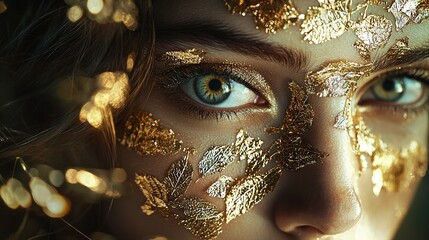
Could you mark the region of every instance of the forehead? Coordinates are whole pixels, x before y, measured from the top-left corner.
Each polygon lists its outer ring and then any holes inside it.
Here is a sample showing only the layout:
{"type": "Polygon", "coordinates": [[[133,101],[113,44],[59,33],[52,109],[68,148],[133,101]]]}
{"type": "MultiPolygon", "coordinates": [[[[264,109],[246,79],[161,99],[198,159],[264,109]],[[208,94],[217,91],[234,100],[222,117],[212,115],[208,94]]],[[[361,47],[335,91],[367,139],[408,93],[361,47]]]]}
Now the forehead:
{"type": "MultiPolygon", "coordinates": [[[[238,14],[231,14],[225,5],[223,0],[158,0],[154,2],[154,11],[156,24],[158,28],[173,29],[180,29],[182,25],[193,26],[191,25],[207,26],[206,31],[210,31],[210,26],[221,26],[244,36],[251,36],[272,45],[277,45],[293,49],[297,49],[309,57],[309,68],[316,67],[322,63],[341,59],[355,61],[360,61],[358,53],[353,47],[353,43],[358,39],[355,33],[350,29],[337,38],[328,41],[321,44],[311,44],[307,41],[303,41],[303,36],[300,32],[300,26],[303,21],[298,21],[295,26],[291,26],[286,29],[279,30],[274,34],[268,34],[261,30],[256,28],[253,17],[249,14],[242,16],[238,14]]],[[[393,25],[392,33],[384,48],[377,49],[377,54],[382,55],[397,39],[407,36],[410,40],[410,47],[420,47],[429,42],[429,20],[425,20],[421,23],[417,24],[411,23],[405,27],[401,31],[397,31],[395,25],[395,18],[386,8],[394,1],[387,1],[389,2],[385,7],[379,6],[370,6],[367,11],[367,15],[373,15],[382,16],[390,20],[393,25]]],[[[316,7],[319,6],[318,1],[308,1],[294,0],[293,3],[299,13],[306,14],[308,8],[312,6],[316,7]]],[[[360,13],[353,14],[351,20],[355,21],[362,18],[360,13]]],[[[365,1],[353,1],[352,9],[356,9],[357,5],[365,1]]],[[[198,35],[192,37],[198,39],[198,35]]],[[[174,40],[174,36],[171,36],[171,40],[174,40]]]]}

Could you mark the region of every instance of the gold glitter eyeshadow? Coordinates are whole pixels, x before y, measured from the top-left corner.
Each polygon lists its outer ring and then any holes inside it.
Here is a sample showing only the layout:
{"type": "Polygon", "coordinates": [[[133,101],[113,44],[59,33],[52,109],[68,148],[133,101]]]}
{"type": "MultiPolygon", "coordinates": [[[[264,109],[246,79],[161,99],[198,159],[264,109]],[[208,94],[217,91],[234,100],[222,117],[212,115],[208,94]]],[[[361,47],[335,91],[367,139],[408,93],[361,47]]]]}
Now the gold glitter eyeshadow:
{"type": "Polygon", "coordinates": [[[279,179],[281,174],[281,167],[276,167],[261,175],[251,176],[240,180],[233,186],[229,190],[225,199],[226,209],[226,221],[227,223],[239,216],[247,212],[251,209],[265,197],[269,192],[273,191],[275,186],[279,179]]]}
{"type": "Polygon", "coordinates": [[[401,30],[411,21],[415,23],[419,23],[425,19],[429,18],[429,4],[427,0],[413,0],[409,1],[405,0],[395,0],[391,6],[388,11],[392,13],[396,20],[396,27],[399,32],[401,30]]]}
{"type": "Polygon", "coordinates": [[[118,139],[121,144],[137,152],[140,156],[158,154],[169,155],[174,154],[182,150],[182,141],[176,139],[175,133],[170,129],[162,128],[160,121],[153,118],[152,114],[143,112],[132,115],[129,117],[124,127],[122,136],[118,139]]]}
{"type": "Polygon", "coordinates": [[[290,26],[295,24],[303,16],[300,15],[292,4],[290,0],[276,0],[254,1],[232,0],[224,0],[225,5],[226,5],[231,13],[237,13],[243,16],[247,14],[252,14],[257,28],[263,30],[267,33],[274,33],[278,30],[285,29],[290,26]]]}
{"type": "Polygon", "coordinates": [[[402,188],[408,187],[417,176],[424,177],[427,167],[427,150],[416,141],[412,141],[405,147],[397,149],[386,143],[378,136],[372,133],[366,125],[360,113],[356,111],[354,114],[354,121],[352,138],[354,147],[354,149],[362,161],[367,155],[371,162],[372,168],[372,174],[373,190],[374,194],[378,196],[383,188],[388,191],[398,191],[402,188]]]}
{"type": "Polygon", "coordinates": [[[160,61],[164,62],[168,65],[173,66],[185,65],[194,64],[200,64],[204,58],[204,57],[206,53],[202,50],[191,48],[193,49],[189,49],[181,51],[169,51],[163,54],[159,59],[160,61]]]}
{"type": "Polygon", "coordinates": [[[223,175],[215,182],[211,185],[209,187],[207,190],[208,195],[212,197],[223,198],[225,198],[227,190],[234,181],[234,179],[228,176],[223,175]]]}

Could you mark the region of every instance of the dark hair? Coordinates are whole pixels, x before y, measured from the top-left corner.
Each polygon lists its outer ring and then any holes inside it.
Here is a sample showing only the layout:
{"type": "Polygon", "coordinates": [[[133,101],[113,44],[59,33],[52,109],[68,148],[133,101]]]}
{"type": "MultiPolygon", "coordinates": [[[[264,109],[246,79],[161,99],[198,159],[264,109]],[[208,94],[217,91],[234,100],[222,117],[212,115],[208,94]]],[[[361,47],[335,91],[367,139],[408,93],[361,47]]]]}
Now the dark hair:
{"type": "MultiPolygon", "coordinates": [[[[27,165],[46,164],[56,169],[65,169],[69,166],[111,168],[115,166],[116,141],[114,124],[106,124],[100,129],[95,129],[88,124],[79,122],[79,112],[82,106],[90,97],[95,76],[106,71],[126,71],[126,58],[131,51],[135,54],[135,62],[133,70],[129,74],[130,92],[124,107],[113,114],[115,121],[121,121],[138,95],[151,89],[152,82],[147,81],[151,69],[154,46],[153,20],[151,14],[151,1],[135,1],[139,11],[139,28],[135,31],[128,30],[123,24],[117,23],[101,24],[84,17],[78,21],[73,23],[67,19],[67,11],[69,7],[64,1],[52,0],[13,0],[5,2],[8,9],[0,15],[0,175],[5,179],[18,176],[28,180],[27,176],[16,168],[16,157],[22,157],[27,165]],[[84,90],[84,96],[78,96],[79,89],[84,90]],[[70,94],[74,98],[70,102],[70,94]]],[[[66,226],[61,220],[49,219],[34,209],[11,210],[0,204],[1,239],[11,238],[18,239],[47,234],[53,239],[64,234],[60,228],[66,226]]],[[[65,218],[75,225],[79,219],[85,219],[84,223],[80,224],[84,232],[90,232],[101,228],[103,217],[106,213],[97,209],[95,214],[91,214],[95,204],[88,206],[73,205],[73,200],[77,196],[69,196],[72,203],[72,212],[65,218]]]]}

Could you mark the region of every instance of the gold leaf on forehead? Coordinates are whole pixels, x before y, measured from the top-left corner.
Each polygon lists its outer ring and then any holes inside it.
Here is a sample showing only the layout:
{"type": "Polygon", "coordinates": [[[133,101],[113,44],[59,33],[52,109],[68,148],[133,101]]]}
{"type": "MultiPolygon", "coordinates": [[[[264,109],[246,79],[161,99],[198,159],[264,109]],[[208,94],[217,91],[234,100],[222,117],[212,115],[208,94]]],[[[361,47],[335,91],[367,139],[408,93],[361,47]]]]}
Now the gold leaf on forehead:
{"type": "Polygon", "coordinates": [[[307,131],[311,127],[314,115],[313,107],[308,103],[308,96],[306,92],[295,82],[289,82],[289,88],[291,95],[291,99],[287,110],[281,128],[268,128],[265,130],[269,133],[278,133],[282,134],[282,138],[287,138],[290,136],[299,136],[307,131]]]}
{"type": "Polygon", "coordinates": [[[209,196],[214,197],[220,198],[224,198],[226,195],[227,190],[229,187],[234,181],[234,179],[228,176],[222,175],[218,180],[208,187],[207,192],[209,196]]]}
{"type": "Polygon", "coordinates": [[[176,139],[175,133],[170,129],[162,128],[160,121],[153,118],[152,114],[144,113],[139,113],[130,116],[127,121],[123,130],[123,135],[119,139],[120,144],[121,144],[132,150],[136,151],[140,156],[149,155],[153,155],[159,153],[165,155],[169,155],[174,154],[180,151],[182,147],[182,141],[176,139]]]}
{"type": "Polygon", "coordinates": [[[306,17],[305,18],[301,25],[301,32],[304,36],[304,40],[308,41],[310,43],[319,44],[341,36],[344,32],[348,30],[348,25],[350,18],[349,5],[349,1],[345,0],[319,0],[320,7],[312,7],[308,8],[306,17]]]}
{"type": "Polygon", "coordinates": [[[268,162],[267,153],[263,148],[262,150],[263,141],[258,138],[256,139],[251,137],[242,129],[240,129],[236,136],[236,140],[234,145],[235,147],[235,151],[238,152],[240,161],[246,161],[247,165],[246,170],[246,175],[249,175],[255,173],[260,169],[265,166],[268,162]]]}
{"type": "Polygon", "coordinates": [[[357,50],[362,60],[363,60],[368,63],[371,61],[371,54],[369,50],[367,45],[362,41],[358,39],[353,45],[357,50]]]}
{"type": "Polygon", "coordinates": [[[366,45],[369,50],[374,50],[384,46],[388,41],[391,35],[393,27],[392,22],[383,16],[369,15],[362,20],[357,21],[352,27],[354,31],[360,40],[366,45]]]}
{"type": "Polygon", "coordinates": [[[278,30],[283,29],[295,24],[302,17],[295,8],[290,0],[267,0],[263,1],[257,0],[224,0],[225,4],[231,13],[237,13],[243,16],[247,14],[252,14],[256,25],[258,29],[262,29],[267,33],[274,33],[278,30]]]}
{"type": "Polygon", "coordinates": [[[405,53],[411,50],[411,49],[409,46],[409,38],[407,37],[402,37],[404,38],[397,39],[395,43],[389,49],[386,54],[386,58],[391,59],[398,59],[402,57],[405,53]]]}
{"type": "Polygon", "coordinates": [[[188,158],[189,155],[187,155],[171,165],[164,180],[165,185],[168,191],[168,200],[173,201],[185,193],[192,179],[192,174],[193,172],[192,165],[189,163],[188,158]]]}
{"type": "Polygon", "coordinates": [[[198,165],[200,173],[204,176],[215,173],[220,172],[224,169],[231,163],[235,160],[235,155],[234,150],[232,146],[212,146],[205,152],[201,160],[198,165]]]}
{"type": "Polygon", "coordinates": [[[146,198],[146,202],[142,207],[143,212],[149,216],[157,210],[164,216],[167,217],[170,215],[170,211],[167,205],[168,202],[167,197],[167,190],[165,185],[155,177],[148,175],[142,175],[136,174],[135,178],[135,182],[139,187],[143,193],[146,198]]]}
{"type": "Polygon", "coordinates": [[[202,239],[208,240],[216,238],[222,231],[221,228],[223,221],[223,213],[218,211],[214,205],[210,203],[196,197],[190,196],[185,196],[180,199],[180,203],[178,203],[178,208],[182,209],[185,216],[185,219],[180,220],[179,224],[183,226],[187,229],[191,231],[194,235],[202,239]]]}
{"type": "Polygon", "coordinates": [[[161,56],[159,60],[166,63],[168,65],[175,66],[191,64],[200,64],[204,58],[205,54],[207,53],[202,50],[194,48],[180,51],[169,51],[165,53],[161,56]]]}
{"type": "Polygon", "coordinates": [[[225,199],[226,209],[226,221],[227,223],[239,216],[245,213],[251,209],[264,198],[267,194],[273,190],[280,177],[281,173],[281,168],[276,167],[261,175],[252,176],[239,180],[235,185],[231,187],[225,199]]]}
{"type": "Polygon", "coordinates": [[[391,12],[393,14],[396,20],[396,27],[399,32],[401,30],[411,21],[415,23],[419,23],[425,19],[429,18],[429,2],[426,0],[395,0],[387,11],[391,12]]]}
{"type": "Polygon", "coordinates": [[[320,97],[338,97],[345,96],[350,90],[354,89],[359,79],[370,70],[370,65],[364,65],[357,63],[346,61],[339,61],[337,62],[329,63],[322,66],[321,70],[316,71],[307,73],[305,80],[307,90],[309,94],[315,94],[320,97]]]}

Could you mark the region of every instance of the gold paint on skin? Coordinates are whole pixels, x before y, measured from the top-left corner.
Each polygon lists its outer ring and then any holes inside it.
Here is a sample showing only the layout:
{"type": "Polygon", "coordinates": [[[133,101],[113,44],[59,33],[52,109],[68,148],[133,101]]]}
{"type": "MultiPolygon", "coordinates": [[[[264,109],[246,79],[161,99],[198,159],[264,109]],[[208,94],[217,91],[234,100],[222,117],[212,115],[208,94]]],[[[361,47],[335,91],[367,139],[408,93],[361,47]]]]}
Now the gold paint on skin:
{"type": "Polygon", "coordinates": [[[390,192],[394,191],[398,191],[402,188],[408,187],[416,177],[424,177],[427,167],[427,152],[426,147],[422,146],[416,141],[412,141],[406,146],[398,149],[384,142],[381,137],[372,133],[365,123],[359,111],[354,112],[354,124],[351,131],[350,131],[355,151],[362,161],[364,159],[363,155],[368,156],[372,167],[372,172],[373,192],[377,197],[383,189],[390,192]]]}
{"type": "Polygon", "coordinates": [[[247,14],[252,14],[257,28],[262,30],[268,33],[274,33],[281,29],[285,29],[294,24],[303,17],[298,12],[292,4],[290,0],[269,0],[259,1],[251,0],[247,1],[239,0],[224,0],[225,4],[231,13],[237,13],[243,16],[247,14]]]}
{"type": "Polygon", "coordinates": [[[222,175],[222,176],[218,178],[218,180],[208,187],[207,192],[209,196],[214,197],[221,198],[225,198],[227,190],[234,181],[234,179],[228,176],[222,175]]]}
{"type": "Polygon", "coordinates": [[[191,48],[193,49],[189,49],[181,51],[169,51],[165,53],[161,56],[159,60],[166,63],[167,65],[174,66],[186,65],[195,64],[200,64],[204,58],[206,54],[203,50],[195,49],[197,48],[191,48]]]}
{"type": "Polygon", "coordinates": [[[158,154],[167,155],[171,155],[177,153],[182,150],[182,141],[178,140],[174,132],[170,129],[161,128],[161,122],[153,118],[152,114],[148,113],[137,113],[129,117],[124,127],[122,136],[118,138],[120,144],[125,146],[128,148],[133,150],[141,156],[158,154]]]}

